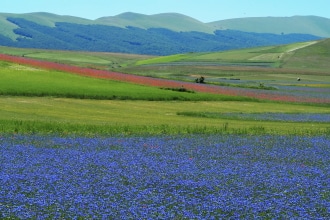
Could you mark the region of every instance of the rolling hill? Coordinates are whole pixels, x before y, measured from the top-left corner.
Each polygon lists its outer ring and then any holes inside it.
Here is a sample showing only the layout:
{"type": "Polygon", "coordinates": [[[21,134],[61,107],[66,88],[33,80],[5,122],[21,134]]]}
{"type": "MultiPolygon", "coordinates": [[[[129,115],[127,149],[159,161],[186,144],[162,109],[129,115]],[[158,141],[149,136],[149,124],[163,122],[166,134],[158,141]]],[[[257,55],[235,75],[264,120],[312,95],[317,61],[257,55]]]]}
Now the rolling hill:
{"type": "Polygon", "coordinates": [[[166,13],[151,15],[147,15],[129,12],[123,13],[116,16],[104,17],[95,20],[96,23],[105,25],[122,27],[131,26],[140,28],[144,29],[155,28],[163,28],[178,32],[183,31],[187,32],[194,31],[212,34],[215,30],[214,28],[208,26],[208,25],[190,17],[181,14],[175,13],[166,13]]]}
{"type": "Polygon", "coordinates": [[[35,23],[41,25],[48,27],[55,27],[56,22],[65,22],[79,24],[93,24],[93,21],[87,19],[70,16],[62,16],[54,14],[42,12],[37,13],[16,14],[6,13],[0,13],[0,34],[13,40],[17,40],[15,39],[20,36],[13,31],[19,27],[6,19],[10,17],[15,18],[21,18],[35,23]]]}
{"type": "Polygon", "coordinates": [[[256,17],[231,19],[207,23],[215,29],[222,29],[220,30],[229,29],[238,30],[247,32],[266,33],[282,34],[299,33],[310,34],[323,37],[328,38],[330,37],[330,19],[321,17],[313,16],[295,16],[291,17],[256,17]]]}
{"type": "Polygon", "coordinates": [[[320,71],[321,70],[326,70],[329,75],[330,63],[330,39],[326,39],[318,42],[312,45],[302,48],[298,50],[294,51],[294,53],[284,61],[283,66],[285,68],[292,68],[305,70],[308,69],[312,69],[320,71]]]}
{"type": "Polygon", "coordinates": [[[304,71],[310,71],[327,72],[330,67],[330,39],[324,39],[324,40],[305,42],[282,45],[243,49],[227,51],[199,53],[192,53],[175,55],[158,57],[152,57],[147,59],[136,61],[137,66],[177,66],[198,65],[202,64],[206,66],[228,66],[241,68],[242,67],[255,67],[260,68],[260,67],[285,69],[286,72],[289,69],[300,69],[304,71]]]}
{"type": "MultiPolygon", "coordinates": [[[[116,16],[99,18],[100,19],[92,20],[69,16],[63,16],[47,13],[11,14],[6,14],[2,13],[0,16],[0,45],[14,47],[89,51],[112,52],[157,55],[166,55],[193,52],[219,51],[260,46],[284,44],[321,39],[315,35],[301,33],[283,34],[246,32],[239,30],[225,29],[217,30],[217,25],[204,23],[190,17],[183,15],[174,13],[170,13],[151,15],[147,15],[132,13],[124,13],[116,16]]],[[[328,28],[325,24],[324,29],[328,28]]]]}
{"type": "Polygon", "coordinates": [[[247,68],[262,71],[266,71],[271,70],[279,72],[294,72],[319,73],[322,75],[329,75],[330,61],[330,39],[324,39],[317,41],[312,41],[281,45],[241,49],[225,51],[177,54],[166,56],[150,56],[133,54],[93,52],[67,51],[36,49],[31,49],[4,47],[0,46],[0,53],[16,56],[49,61],[71,65],[91,68],[96,69],[109,70],[118,69],[122,72],[137,74],[148,75],[150,71],[155,73],[166,72],[173,68],[180,71],[186,67],[189,69],[188,72],[199,72],[203,69],[211,68],[218,69],[236,69],[247,68]],[[197,65],[199,70],[195,68],[197,65]]]}

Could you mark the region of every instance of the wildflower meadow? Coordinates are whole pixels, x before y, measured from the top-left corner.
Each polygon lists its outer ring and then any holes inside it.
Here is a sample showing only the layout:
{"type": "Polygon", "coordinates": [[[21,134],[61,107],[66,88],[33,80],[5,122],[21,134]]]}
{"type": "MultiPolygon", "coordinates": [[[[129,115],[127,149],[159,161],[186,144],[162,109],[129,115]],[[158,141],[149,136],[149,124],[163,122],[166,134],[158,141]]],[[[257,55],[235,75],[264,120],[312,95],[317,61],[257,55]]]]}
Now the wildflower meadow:
{"type": "Polygon", "coordinates": [[[22,57],[0,54],[0,60],[17,63],[20,64],[33,66],[39,68],[51,70],[57,70],[76,74],[96,78],[107,79],[126,82],[143,85],[167,88],[183,88],[188,90],[206,93],[234,96],[243,96],[256,99],[286,102],[309,103],[323,103],[330,104],[329,88],[304,88],[302,91],[300,87],[296,88],[291,88],[291,90],[283,89],[273,91],[242,88],[238,88],[203,84],[194,83],[149,77],[103,70],[92,69],[46,61],[39,60],[22,57]]]}
{"type": "Polygon", "coordinates": [[[68,137],[29,135],[1,135],[0,140],[0,218],[9,219],[153,219],[306,219],[330,219],[330,167],[330,138],[325,136],[310,137],[270,135],[210,135],[200,136],[196,135],[176,136],[170,135],[147,137],[68,137]]]}
{"type": "Polygon", "coordinates": [[[316,68],[313,61],[307,61],[298,56],[292,64],[294,68],[286,68],[290,63],[286,58],[295,57],[290,48],[300,49],[299,45],[270,48],[263,48],[222,53],[177,55],[146,60],[146,57],[95,53],[73,52],[2,48],[17,56],[0,54],[0,219],[228,219],[330,219],[330,93],[327,55],[322,53],[322,59],[309,51],[308,59],[313,56],[322,63],[316,68]],[[263,58],[264,67],[252,67],[256,61],[252,57],[263,58]],[[170,59],[184,58],[184,62],[174,62],[170,59]],[[305,69],[299,69],[301,61],[305,69]],[[154,66],[159,59],[164,61],[154,66]]]}

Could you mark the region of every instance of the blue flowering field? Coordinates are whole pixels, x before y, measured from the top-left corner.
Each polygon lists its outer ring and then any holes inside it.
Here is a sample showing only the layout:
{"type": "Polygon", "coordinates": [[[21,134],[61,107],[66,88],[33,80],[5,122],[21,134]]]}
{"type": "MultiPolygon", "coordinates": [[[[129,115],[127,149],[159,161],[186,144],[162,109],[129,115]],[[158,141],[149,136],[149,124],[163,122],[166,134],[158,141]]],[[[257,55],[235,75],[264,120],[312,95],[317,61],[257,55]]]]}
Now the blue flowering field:
{"type": "Polygon", "coordinates": [[[330,219],[330,138],[325,136],[311,137],[271,135],[213,135],[126,137],[66,137],[31,135],[1,135],[0,140],[0,218],[15,219],[135,219],[248,219],[258,218],[264,219],[330,219]]]}
{"type": "Polygon", "coordinates": [[[256,113],[228,113],[206,112],[200,113],[188,112],[181,112],[177,114],[195,116],[200,117],[213,118],[236,119],[242,120],[263,121],[272,121],[295,122],[310,122],[325,123],[329,123],[330,121],[330,114],[314,113],[276,113],[272,112],[256,113]]]}

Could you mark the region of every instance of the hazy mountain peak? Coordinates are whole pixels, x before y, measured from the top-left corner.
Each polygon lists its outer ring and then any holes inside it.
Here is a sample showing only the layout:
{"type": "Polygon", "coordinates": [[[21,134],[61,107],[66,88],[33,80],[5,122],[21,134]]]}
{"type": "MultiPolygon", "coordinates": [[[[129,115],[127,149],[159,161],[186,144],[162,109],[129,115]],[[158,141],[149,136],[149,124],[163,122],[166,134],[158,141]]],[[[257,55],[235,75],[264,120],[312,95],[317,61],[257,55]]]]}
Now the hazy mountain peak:
{"type": "Polygon", "coordinates": [[[94,20],[90,20],[77,17],[41,12],[36,13],[18,14],[0,13],[0,45],[20,47],[49,48],[58,49],[104,51],[136,53],[161,55],[175,53],[181,53],[193,51],[203,51],[226,50],[236,48],[297,42],[321,39],[317,36],[330,36],[330,19],[306,16],[277,18],[271,17],[257,18],[233,19],[209,23],[204,23],[188,16],[177,13],[166,13],[147,15],[130,12],[123,13],[115,16],[104,17],[94,20]],[[286,35],[289,33],[297,33],[294,35],[286,35]]]}
{"type": "Polygon", "coordinates": [[[131,12],[124,12],[126,13],[122,13],[118,15],[114,16],[115,17],[116,17],[124,19],[133,19],[141,17],[146,17],[148,16],[143,14],[131,12]]]}
{"type": "Polygon", "coordinates": [[[50,27],[55,27],[56,22],[62,22],[78,24],[96,24],[120,27],[124,28],[130,26],[146,29],[153,28],[163,28],[178,32],[187,32],[194,31],[214,34],[213,33],[217,30],[224,30],[228,29],[249,32],[262,33],[287,34],[292,33],[309,34],[324,37],[330,37],[330,19],[311,15],[309,16],[302,16],[298,15],[290,17],[254,17],[230,19],[222,20],[208,23],[204,23],[194,18],[178,13],[164,13],[148,15],[132,12],[127,12],[114,16],[102,17],[95,20],[90,20],[72,16],[54,14],[46,12],[33,12],[35,13],[18,14],[4,13],[0,13],[0,26],[5,33],[1,33],[4,35],[14,39],[16,35],[13,32],[16,26],[6,20],[9,17],[22,18],[36,23],[50,27]]]}

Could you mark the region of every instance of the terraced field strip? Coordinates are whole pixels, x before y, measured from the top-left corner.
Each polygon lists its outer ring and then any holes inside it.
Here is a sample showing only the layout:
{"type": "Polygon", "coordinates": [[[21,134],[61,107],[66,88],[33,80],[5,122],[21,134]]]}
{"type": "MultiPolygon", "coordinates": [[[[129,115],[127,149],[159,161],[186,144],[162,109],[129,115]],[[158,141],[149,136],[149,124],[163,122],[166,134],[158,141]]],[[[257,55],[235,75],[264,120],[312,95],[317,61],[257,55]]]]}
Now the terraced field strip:
{"type": "Polygon", "coordinates": [[[57,70],[81,75],[91,77],[114,80],[143,85],[167,88],[183,88],[199,92],[236,96],[240,96],[266,100],[290,102],[322,103],[330,103],[330,98],[321,98],[299,97],[278,93],[272,93],[267,91],[257,90],[251,90],[238,88],[218,86],[203,84],[185,82],[170,80],[127,74],[102,70],[98,70],[73,66],[51,62],[31,59],[30,58],[18,57],[8,55],[0,54],[0,60],[17,63],[24,65],[53,70],[57,70]]]}
{"type": "Polygon", "coordinates": [[[268,121],[252,120],[239,117],[227,118],[226,114],[234,114],[241,116],[252,114],[263,115],[269,112],[276,113],[296,114],[325,115],[330,113],[329,108],[321,106],[305,105],[285,103],[230,101],[200,101],[196,102],[184,101],[148,101],[126,100],[98,100],[43,97],[6,97],[0,96],[0,131],[11,132],[16,129],[25,131],[52,132],[65,131],[71,133],[81,133],[85,134],[90,132],[94,134],[105,133],[110,130],[120,132],[126,129],[136,133],[148,132],[152,133],[167,132],[171,133],[188,132],[188,130],[198,128],[200,132],[206,132],[215,133],[222,129],[231,130],[243,130],[256,129],[263,128],[262,132],[281,134],[286,134],[294,132],[312,132],[325,131],[330,128],[330,123],[308,122],[268,121]]]}

